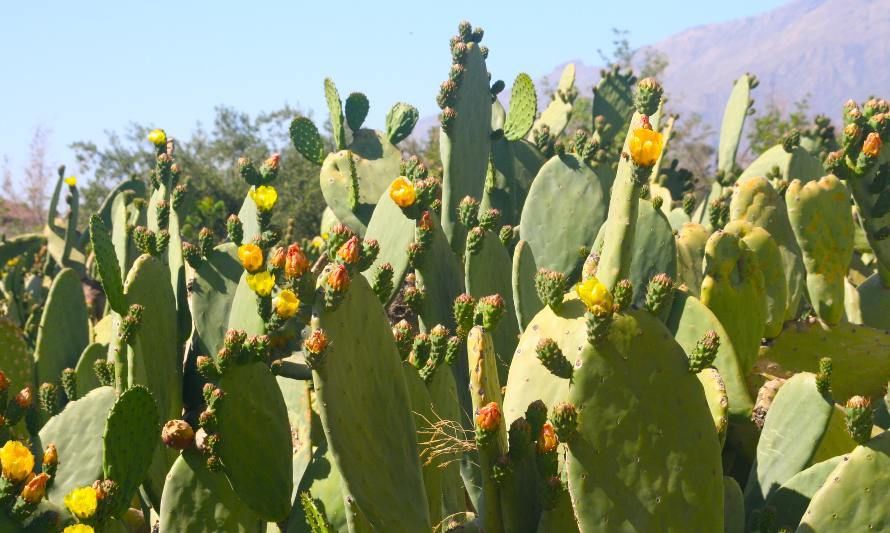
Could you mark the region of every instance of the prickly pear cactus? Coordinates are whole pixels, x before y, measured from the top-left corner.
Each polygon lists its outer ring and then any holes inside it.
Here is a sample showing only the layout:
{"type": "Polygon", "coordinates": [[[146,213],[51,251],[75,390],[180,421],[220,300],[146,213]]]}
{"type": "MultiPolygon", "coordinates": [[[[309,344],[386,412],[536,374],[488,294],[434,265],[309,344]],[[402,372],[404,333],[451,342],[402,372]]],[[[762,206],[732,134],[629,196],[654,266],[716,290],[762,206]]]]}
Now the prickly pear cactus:
{"type": "Polygon", "coordinates": [[[574,101],[577,96],[577,90],[574,86],[576,69],[574,63],[568,63],[563,69],[556,89],[553,94],[552,100],[534,123],[532,130],[529,134],[527,139],[533,142],[535,133],[542,131],[542,127],[546,127],[550,136],[557,137],[564,131],[572,114],[574,101]]]}
{"type": "Polygon", "coordinates": [[[676,236],[677,262],[677,281],[685,285],[687,290],[694,296],[700,295],[701,286],[703,278],[703,264],[706,244],[709,234],[705,228],[699,224],[689,222],[683,224],[676,236]]]}
{"type": "Polygon", "coordinates": [[[788,206],[789,219],[802,251],[807,274],[806,281],[809,299],[817,315],[828,324],[837,324],[844,315],[844,279],[853,255],[853,219],[849,207],[850,195],[843,183],[832,174],[815,181],[804,183],[799,180],[792,181],[785,196],[788,206]]]}
{"type": "Polygon", "coordinates": [[[395,295],[409,267],[409,256],[407,252],[409,245],[414,242],[415,234],[415,221],[407,217],[389,196],[388,192],[384,192],[378,201],[365,233],[365,239],[374,239],[380,244],[380,252],[372,265],[362,273],[373,284],[373,279],[380,267],[385,264],[389,264],[393,271],[393,289],[385,298],[385,303],[389,303],[395,295]]]}
{"type": "Polygon", "coordinates": [[[34,384],[34,363],[29,349],[19,327],[5,317],[0,317],[0,346],[4,346],[0,353],[0,368],[11,383],[22,386],[34,384]]]}
{"type": "Polygon", "coordinates": [[[354,498],[358,508],[375,528],[393,531],[419,531],[431,528],[427,506],[404,506],[405,501],[425,501],[425,493],[407,387],[401,374],[401,361],[385,316],[375,295],[363,277],[357,276],[351,282],[347,294],[335,310],[321,312],[314,320],[314,329],[321,329],[330,340],[322,363],[312,371],[325,434],[346,489],[354,498]],[[376,398],[370,403],[366,398],[376,398]]]}
{"type": "Polygon", "coordinates": [[[89,341],[88,315],[79,276],[73,269],[64,269],[54,279],[43,311],[34,352],[36,384],[58,383],[63,369],[76,366],[79,357],[89,341]]]}
{"type": "Polygon", "coordinates": [[[847,455],[834,457],[815,464],[796,474],[778,488],[767,500],[766,506],[775,509],[774,525],[793,528],[800,523],[809,504],[815,494],[830,477],[833,471],[842,463],[848,459],[847,455]]]}
{"type": "Polygon", "coordinates": [[[232,243],[225,243],[214,248],[210,255],[204,259],[199,267],[193,271],[192,288],[189,297],[193,322],[201,353],[213,354],[223,346],[223,338],[227,329],[234,295],[244,270],[237,258],[237,246],[232,243]]]}
{"type": "Polygon", "coordinates": [[[512,292],[518,326],[522,332],[533,318],[544,306],[538,296],[534,281],[538,269],[533,251],[526,241],[520,240],[514,248],[511,275],[512,292]]]}

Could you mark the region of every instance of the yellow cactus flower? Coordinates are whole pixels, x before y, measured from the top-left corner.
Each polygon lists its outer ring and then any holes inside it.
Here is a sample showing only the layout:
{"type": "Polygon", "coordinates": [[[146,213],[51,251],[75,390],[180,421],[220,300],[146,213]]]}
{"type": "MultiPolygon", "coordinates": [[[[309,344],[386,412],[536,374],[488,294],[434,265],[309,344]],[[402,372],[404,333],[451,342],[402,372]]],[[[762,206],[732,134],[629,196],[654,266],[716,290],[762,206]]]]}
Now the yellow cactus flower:
{"type": "Polygon", "coordinates": [[[65,178],[64,177],[64,182],[70,187],[72,187],[76,186],[77,182],[77,177],[72,175],[65,178]]]}
{"type": "Polygon", "coordinates": [[[875,132],[871,132],[866,138],[863,144],[862,151],[865,154],[871,157],[877,157],[880,153],[882,145],[882,142],[879,135],[875,132]]]}
{"type": "Polygon", "coordinates": [[[310,244],[317,250],[319,250],[323,247],[325,243],[325,239],[321,236],[317,236],[312,239],[312,240],[310,244]]]}
{"type": "Polygon", "coordinates": [[[20,259],[19,257],[15,257],[11,259],[10,259],[6,262],[6,266],[11,268],[15,266],[19,263],[20,259]]]}
{"type": "Polygon", "coordinates": [[[23,500],[30,504],[37,504],[44,498],[46,489],[46,484],[50,477],[47,473],[42,473],[32,477],[26,484],[21,493],[21,496],[23,500]]]}
{"type": "Polygon", "coordinates": [[[16,483],[23,481],[31,474],[34,467],[35,461],[34,456],[26,446],[19,441],[9,440],[0,450],[0,463],[2,463],[2,475],[7,479],[16,483]]]}
{"type": "Polygon", "coordinates": [[[91,518],[97,510],[98,502],[96,491],[93,487],[87,486],[79,488],[73,490],[64,497],[64,504],[75,517],[81,520],[91,518]]]}
{"type": "Polygon", "coordinates": [[[661,133],[645,128],[638,128],[633,131],[632,137],[629,142],[629,148],[631,157],[634,163],[641,166],[650,167],[654,165],[660,155],[663,148],[663,137],[661,133]]]}
{"type": "Polygon", "coordinates": [[[75,524],[66,527],[63,531],[63,533],[95,533],[94,528],[88,525],[84,524],[75,524]]]}
{"type": "Polygon", "coordinates": [[[167,142],[166,132],[162,129],[155,129],[150,132],[148,136],[148,140],[157,147],[165,146],[167,142]]]}
{"type": "Polygon", "coordinates": [[[249,274],[246,279],[248,287],[261,297],[269,296],[275,284],[275,281],[272,275],[268,271],[264,271],[254,274],[249,274]]]}
{"type": "Polygon", "coordinates": [[[237,251],[239,260],[244,268],[250,273],[255,273],[262,269],[264,261],[262,248],[252,243],[248,243],[240,246],[237,251]]]}
{"type": "Polygon", "coordinates": [[[389,189],[389,194],[392,200],[400,207],[405,208],[412,206],[416,200],[416,191],[413,183],[404,176],[400,176],[393,181],[389,189]]]}
{"type": "Polygon", "coordinates": [[[294,316],[299,309],[300,301],[292,290],[284,290],[273,299],[273,307],[277,315],[282,319],[286,320],[294,316]]]}
{"type": "Polygon", "coordinates": [[[589,311],[606,311],[610,310],[613,304],[612,296],[608,290],[595,276],[591,276],[590,278],[576,285],[575,289],[578,296],[582,300],[589,311]]]}
{"type": "Polygon", "coordinates": [[[257,207],[260,211],[270,211],[276,204],[278,197],[277,190],[273,187],[264,185],[255,188],[249,192],[250,197],[255,203],[257,207]]]}

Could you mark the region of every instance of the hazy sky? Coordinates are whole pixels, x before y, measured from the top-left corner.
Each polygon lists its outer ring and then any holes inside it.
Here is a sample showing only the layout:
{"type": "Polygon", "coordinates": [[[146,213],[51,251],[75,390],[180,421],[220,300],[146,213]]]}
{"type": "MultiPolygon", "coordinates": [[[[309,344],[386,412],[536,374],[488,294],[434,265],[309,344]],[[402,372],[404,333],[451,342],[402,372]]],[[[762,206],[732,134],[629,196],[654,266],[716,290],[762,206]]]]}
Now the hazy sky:
{"type": "Polygon", "coordinates": [[[490,48],[488,66],[493,78],[509,82],[523,70],[536,79],[566,60],[579,59],[588,64],[598,64],[597,49],[611,50],[612,27],[629,29],[632,46],[648,45],[689,27],[756,14],[781,4],[782,0],[749,0],[745,2],[681,1],[589,1],[508,2],[451,0],[437,3],[388,0],[323,2],[135,1],[56,1],[1,2],[0,15],[3,38],[0,55],[0,155],[9,157],[14,174],[20,175],[35,127],[49,129],[51,162],[76,166],[68,145],[75,140],[104,140],[104,130],[119,130],[132,121],[162,127],[172,134],[188,134],[199,120],[209,126],[215,105],[225,104],[250,113],[275,109],[287,102],[324,119],[323,78],[332,76],[344,97],[351,91],[366,92],[372,105],[367,124],[381,128],[387,110],[397,100],[417,105],[423,116],[438,112],[434,99],[440,82],[446,78],[450,61],[448,41],[463,18],[485,29],[484,43],[490,48]]]}

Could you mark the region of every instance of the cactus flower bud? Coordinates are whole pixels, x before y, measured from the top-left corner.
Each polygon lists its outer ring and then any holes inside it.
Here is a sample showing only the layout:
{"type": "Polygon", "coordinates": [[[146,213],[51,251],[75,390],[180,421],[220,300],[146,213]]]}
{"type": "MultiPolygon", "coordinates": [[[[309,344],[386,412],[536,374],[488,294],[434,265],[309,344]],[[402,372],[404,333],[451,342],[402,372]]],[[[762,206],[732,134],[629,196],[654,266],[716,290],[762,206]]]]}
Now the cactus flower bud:
{"type": "Polygon", "coordinates": [[[27,409],[31,407],[33,400],[32,395],[32,391],[30,386],[26,386],[14,397],[14,401],[17,406],[22,409],[27,409]]]}
{"type": "Polygon", "coordinates": [[[317,369],[322,361],[322,358],[329,344],[329,340],[323,329],[314,329],[304,341],[303,345],[305,358],[308,365],[313,369],[317,369]]]}
{"type": "Polygon", "coordinates": [[[554,452],[559,444],[559,439],[553,425],[549,422],[544,422],[540,429],[537,440],[536,449],[537,453],[542,455],[554,452]]]}
{"type": "Polygon", "coordinates": [[[343,265],[336,265],[327,277],[327,285],[335,291],[344,291],[348,289],[350,282],[349,273],[343,265]]]}
{"type": "Polygon", "coordinates": [[[466,228],[473,228],[479,224],[479,201],[470,196],[465,196],[460,202],[458,206],[458,219],[466,228]]]}
{"type": "Polygon", "coordinates": [[[846,424],[848,430],[854,441],[859,444],[863,444],[870,439],[873,425],[873,411],[870,398],[862,396],[853,396],[847,401],[845,406],[846,424]]]}
{"type": "Polygon", "coordinates": [[[393,337],[402,360],[407,360],[412,350],[414,336],[414,332],[410,323],[403,319],[397,323],[392,328],[393,337]]]}
{"type": "Polygon", "coordinates": [[[53,383],[43,383],[38,390],[38,395],[41,409],[51,416],[53,416],[59,412],[59,401],[58,386],[53,383]]]}
{"type": "Polygon", "coordinates": [[[8,378],[5,373],[1,370],[0,371],[0,392],[5,392],[9,389],[10,382],[8,378]]]}
{"type": "Polygon", "coordinates": [[[558,312],[562,304],[563,298],[566,291],[566,278],[563,273],[545,268],[541,268],[536,272],[534,280],[535,284],[535,288],[539,299],[546,305],[551,308],[554,312],[558,312]]]}
{"type": "Polygon", "coordinates": [[[652,115],[656,113],[661,102],[663,94],[663,88],[654,77],[648,77],[639,81],[638,85],[638,89],[635,101],[636,110],[644,116],[652,115]]]}
{"type": "Polygon", "coordinates": [[[277,190],[273,186],[262,185],[263,186],[256,187],[249,192],[249,195],[256,205],[258,210],[262,212],[267,212],[273,210],[278,198],[277,190]]]}
{"type": "Polygon", "coordinates": [[[570,403],[559,403],[553,407],[551,418],[558,440],[562,442],[569,442],[574,439],[577,433],[578,413],[574,405],[570,403]]]}
{"type": "Polygon", "coordinates": [[[494,330],[505,312],[505,304],[503,299],[498,293],[480,298],[475,309],[475,320],[476,324],[481,325],[488,331],[494,330]]]}
{"type": "Polygon", "coordinates": [[[873,132],[868,134],[868,135],[863,143],[862,149],[862,153],[869,157],[876,158],[880,154],[882,143],[880,136],[877,133],[873,132]]]}
{"type": "Polygon", "coordinates": [[[341,246],[337,252],[337,258],[345,264],[350,265],[357,263],[360,257],[360,244],[357,236],[353,235],[348,241],[341,246]]]}
{"type": "Polygon", "coordinates": [[[543,425],[546,421],[548,411],[546,406],[542,400],[535,400],[534,402],[530,403],[526,410],[525,417],[530,426],[531,434],[537,436],[540,432],[543,425]]]}
{"type": "Polygon", "coordinates": [[[829,393],[831,387],[832,367],[832,359],[829,357],[824,357],[819,359],[819,368],[816,377],[816,384],[819,392],[824,395],[829,393]]]}
{"type": "Polygon", "coordinates": [[[263,268],[264,262],[263,251],[257,244],[251,243],[247,243],[238,247],[237,254],[240,262],[247,272],[251,274],[255,274],[263,268]]]}
{"type": "Polygon", "coordinates": [[[31,478],[22,489],[21,496],[26,503],[34,505],[38,504],[44,497],[46,493],[46,485],[50,478],[50,476],[46,473],[41,473],[31,478]]]}
{"type": "Polygon", "coordinates": [[[258,296],[266,297],[270,295],[275,283],[274,277],[267,271],[263,271],[255,274],[249,274],[246,279],[248,287],[255,292],[258,296]]]}
{"type": "Polygon", "coordinates": [[[386,304],[393,290],[394,286],[393,278],[394,274],[393,268],[389,262],[378,266],[374,272],[372,284],[372,288],[381,303],[386,304]]]}
{"type": "Polygon", "coordinates": [[[282,319],[286,320],[296,315],[299,309],[300,301],[294,293],[294,292],[288,289],[284,289],[273,300],[273,307],[276,314],[282,319]]]}
{"type": "Polygon", "coordinates": [[[148,134],[148,139],[154,146],[158,148],[165,147],[167,142],[166,132],[162,129],[154,129],[148,134]]]}
{"type": "Polygon", "coordinates": [[[696,342],[696,346],[688,356],[688,365],[689,371],[696,374],[711,366],[716,357],[720,344],[720,339],[718,334],[713,330],[709,330],[696,342]]]}
{"type": "Polygon", "coordinates": [[[662,310],[669,304],[671,295],[673,288],[673,280],[665,273],[661,273],[652,277],[648,285],[645,304],[650,313],[657,315],[661,314],[662,310]]]}
{"type": "MultiPolygon", "coordinates": [[[[443,109],[439,116],[440,123],[442,129],[446,134],[450,132],[455,120],[457,116],[457,113],[453,107],[447,107],[443,109]]],[[[463,46],[463,50],[467,50],[464,44],[463,46]]]]}
{"type": "Polygon", "coordinates": [[[179,450],[183,450],[193,446],[195,434],[193,429],[189,423],[183,420],[170,420],[164,426],[161,433],[162,442],[168,447],[179,450]]]}
{"type": "Polygon", "coordinates": [[[481,250],[485,235],[484,229],[480,226],[476,226],[469,231],[467,235],[466,246],[466,251],[471,255],[475,255],[481,250]]]}
{"type": "Polygon", "coordinates": [[[611,295],[608,290],[594,275],[575,286],[575,291],[589,311],[606,311],[611,312],[613,304],[613,300],[611,295]]]}
{"type": "Polygon", "coordinates": [[[425,291],[415,286],[408,286],[403,289],[402,293],[402,297],[406,305],[416,314],[420,313],[426,295],[425,291]]]}
{"type": "Polygon", "coordinates": [[[0,450],[0,467],[2,467],[2,474],[4,478],[14,483],[19,483],[25,480],[32,473],[35,461],[33,456],[28,447],[18,441],[12,440],[8,440],[0,450]]]}
{"type": "Polygon", "coordinates": [[[389,188],[389,194],[394,203],[403,209],[411,207],[416,202],[416,192],[414,184],[404,176],[398,176],[391,184],[389,188]]]}
{"type": "Polygon", "coordinates": [[[474,310],[476,305],[476,301],[469,293],[463,293],[456,298],[453,305],[453,311],[458,330],[458,336],[465,337],[473,325],[474,310]]]}
{"type": "Polygon", "coordinates": [[[268,260],[270,268],[275,271],[280,271],[284,266],[286,257],[286,253],[284,248],[279,246],[272,249],[272,250],[269,254],[269,260],[268,260]]]}
{"type": "Polygon", "coordinates": [[[500,211],[498,209],[490,208],[483,211],[479,214],[479,218],[478,225],[487,231],[493,231],[497,225],[501,215],[500,211]]]}
{"type": "Polygon", "coordinates": [[[238,246],[241,246],[243,239],[243,225],[239,217],[232,213],[228,218],[226,224],[227,232],[230,240],[238,246]]]}
{"type": "Polygon", "coordinates": [[[573,374],[573,366],[565,356],[554,339],[550,338],[543,338],[538,343],[536,347],[536,353],[538,358],[542,365],[550,371],[554,375],[561,378],[570,379],[573,374]]]}
{"type": "Polygon", "coordinates": [[[193,244],[186,242],[182,242],[182,250],[183,256],[188,264],[193,268],[196,269],[203,263],[203,258],[199,248],[193,244]]]}
{"type": "Polygon", "coordinates": [[[496,402],[491,402],[486,405],[481,407],[477,412],[475,419],[477,441],[480,445],[484,445],[491,441],[493,436],[496,434],[501,424],[502,416],[500,408],[496,402]]]}
{"type": "Polygon", "coordinates": [[[617,282],[614,291],[614,305],[617,311],[623,311],[630,307],[633,296],[633,287],[631,282],[627,279],[624,279],[617,282]]]}
{"type": "Polygon", "coordinates": [[[208,433],[216,433],[218,426],[218,422],[216,412],[212,409],[208,408],[199,414],[198,421],[201,428],[208,433]]]}
{"type": "Polygon", "coordinates": [[[199,374],[205,379],[211,381],[218,379],[219,376],[219,372],[212,358],[206,355],[201,355],[196,358],[196,367],[199,374]]]}
{"type": "Polygon", "coordinates": [[[613,311],[599,307],[585,313],[588,342],[592,345],[597,345],[606,338],[613,318],[613,311]]]}
{"type": "Polygon", "coordinates": [[[310,267],[310,262],[298,244],[292,244],[287,247],[284,266],[285,277],[289,279],[296,279],[303,275],[310,267]]]}
{"type": "Polygon", "coordinates": [[[633,130],[632,136],[629,142],[630,157],[636,165],[644,167],[652,167],[658,159],[663,148],[663,138],[662,134],[651,129],[642,128],[638,128],[633,130]]]}
{"type": "Polygon", "coordinates": [[[58,454],[57,447],[51,443],[47,445],[44,451],[42,461],[43,469],[45,470],[50,467],[58,466],[58,454]]]}

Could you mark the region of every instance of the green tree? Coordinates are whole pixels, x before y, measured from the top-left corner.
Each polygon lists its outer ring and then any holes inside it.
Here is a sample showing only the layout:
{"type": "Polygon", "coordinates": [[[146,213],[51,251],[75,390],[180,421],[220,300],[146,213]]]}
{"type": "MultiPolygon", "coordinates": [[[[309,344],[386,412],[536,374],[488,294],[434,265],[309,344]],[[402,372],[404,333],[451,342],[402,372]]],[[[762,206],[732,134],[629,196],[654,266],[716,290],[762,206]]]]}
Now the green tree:
{"type": "MultiPolygon", "coordinates": [[[[281,154],[281,170],[276,184],[282,209],[276,209],[273,222],[285,229],[289,218],[295,218],[295,239],[317,235],[324,204],[319,185],[318,167],[302,158],[291,145],[288,134],[289,122],[300,112],[288,107],[254,116],[226,107],[218,107],[211,128],[206,130],[200,123],[190,136],[180,137],[174,132],[168,132],[175,144],[175,157],[183,170],[184,181],[188,188],[184,233],[188,239],[193,239],[200,228],[205,226],[214,229],[221,237],[225,232],[225,220],[228,214],[238,212],[249,188],[237,173],[236,163],[239,157],[249,157],[259,164],[271,154],[277,152],[281,154]]],[[[89,140],[72,144],[81,173],[90,173],[95,177],[84,189],[84,213],[94,212],[111,187],[123,179],[131,178],[146,179],[149,171],[154,165],[154,156],[145,138],[152,127],[133,123],[123,133],[107,132],[103,146],[89,140]]]]}

